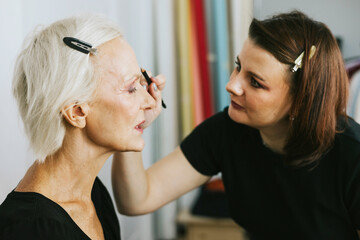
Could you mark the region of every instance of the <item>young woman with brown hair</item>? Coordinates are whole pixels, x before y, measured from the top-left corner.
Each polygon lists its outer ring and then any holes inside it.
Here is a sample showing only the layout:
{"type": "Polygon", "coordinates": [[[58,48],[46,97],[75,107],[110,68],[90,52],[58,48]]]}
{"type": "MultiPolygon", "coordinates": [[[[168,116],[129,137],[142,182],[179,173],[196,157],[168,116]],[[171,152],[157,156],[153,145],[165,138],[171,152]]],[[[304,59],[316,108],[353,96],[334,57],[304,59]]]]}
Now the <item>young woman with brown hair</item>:
{"type": "Polygon", "coordinates": [[[348,81],[341,54],[334,37],[326,25],[309,18],[301,12],[296,11],[277,15],[262,21],[253,19],[249,31],[249,36],[236,60],[236,64],[226,88],[232,98],[229,107],[200,124],[181,144],[174,152],[159,161],[145,171],[139,153],[116,153],[113,163],[113,186],[118,209],[121,213],[132,215],[144,214],[157,209],[209,180],[211,176],[221,171],[232,218],[247,231],[250,239],[358,239],[360,227],[360,126],[346,115],[346,103],[348,88],[348,81]]]}

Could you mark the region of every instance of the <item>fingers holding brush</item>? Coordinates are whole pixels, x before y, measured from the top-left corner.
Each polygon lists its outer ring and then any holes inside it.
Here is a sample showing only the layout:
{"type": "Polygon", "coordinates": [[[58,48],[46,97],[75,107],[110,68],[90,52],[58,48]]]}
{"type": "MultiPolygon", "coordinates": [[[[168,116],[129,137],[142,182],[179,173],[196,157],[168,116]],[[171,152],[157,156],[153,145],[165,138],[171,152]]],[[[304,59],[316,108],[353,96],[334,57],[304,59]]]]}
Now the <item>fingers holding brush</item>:
{"type": "Polygon", "coordinates": [[[142,127],[146,127],[150,125],[156,118],[160,113],[161,111],[161,107],[162,105],[165,109],[166,107],[167,106],[163,103],[161,95],[161,90],[164,88],[165,84],[165,78],[163,75],[159,75],[155,77],[150,78],[147,72],[143,69],[141,69],[142,74],[144,77],[147,83],[147,88],[146,88],[149,94],[154,98],[156,102],[156,106],[153,108],[145,110],[145,122],[142,127]]]}
{"type": "Polygon", "coordinates": [[[149,74],[142,68],[141,67],[141,71],[143,75],[146,80],[149,87],[149,92],[154,98],[157,102],[158,103],[159,103],[161,99],[161,104],[163,108],[166,108],[166,106],[164,102],[161,98],[161,92],[165,85],[166,80],[164,76],[164,75],[161,74],[155,77],[151,77],[150,78],[151,74],[149,74]]]}
{"type": "Polygon", "coordinates": [[[163,88],[163,86],[159,86],[157,83],[157,78],[152,77],[151,80],[153,81],[150,85],[148,89],[148,91],[152,97],[156,100],[156,107],[159,108],[157,107],[161,108],[162,104],[162,96],[161,91],[163,88]]]}
{"type": "Polygon", "coordinates": [[[166,80],[164,75],[160,74],[155,77],[151,77],[152,82],[156,84],[157,88],[161,91],[164,89],[166,80]]]}

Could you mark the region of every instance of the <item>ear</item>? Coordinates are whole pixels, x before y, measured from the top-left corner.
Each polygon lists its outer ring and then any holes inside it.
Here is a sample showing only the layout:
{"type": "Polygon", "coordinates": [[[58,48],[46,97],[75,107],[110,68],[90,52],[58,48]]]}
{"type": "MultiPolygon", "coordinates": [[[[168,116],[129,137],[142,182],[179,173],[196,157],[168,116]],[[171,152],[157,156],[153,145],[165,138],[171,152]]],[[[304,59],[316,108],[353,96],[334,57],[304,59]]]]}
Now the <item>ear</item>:
{"type": "Polygon", "coordinates": [[[64,107],[61,111],[62,114],[67,122],[73,126],[79,128],[84,128],[86,125],[86,118],[89,112],[89,108],[88,104],[84,103],[84,104],[73,103],[64,107]]]}

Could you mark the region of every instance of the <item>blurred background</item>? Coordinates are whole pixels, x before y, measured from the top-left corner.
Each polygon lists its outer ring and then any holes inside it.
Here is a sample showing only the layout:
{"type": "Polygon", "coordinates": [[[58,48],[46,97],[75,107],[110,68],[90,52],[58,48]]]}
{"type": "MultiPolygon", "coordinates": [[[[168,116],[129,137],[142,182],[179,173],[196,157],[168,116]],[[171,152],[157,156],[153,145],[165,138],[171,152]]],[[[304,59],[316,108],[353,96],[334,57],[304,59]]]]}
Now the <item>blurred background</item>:
{"type": "MultiPolygon", "coordinates": [[[[359,121],[360,117],[360,82],[359,78],[360,46],[360,0],[301,0],[121,0],[67,0],[57,1],[35,0],[0,0],[0,105],[1,109],[0,126],[0,204],[6,196],[17,184],[34,160],[11,92],[12,77],[15,59],[21,48],[24,38],[38,25],[47,25],[59,19],[86,12],[91,12],[104,15],[115,22],[121,28],[125,38],[135,50],[139,64],[154,75],[161,73],[167,77],[167,85],[162,95],[167,107],[153,125],[144,134],[146,145],[142,155],[146,167],[171,152],[194,127],[206,118],[228,106],[228,96],[225,90],[225,85],[234,66],[235,57],[240,51],[247,34],[249,23],[253,17],[263,19],[273,14],[294,9],[299,9],[315,19],[326,23],[338,39],[351,81],[351,91],[349,105],[349,114],[359,121]]],[[[176,239],[176,220],[178,213],[185,209],[191,209],[199,191],[195,190],[171,203],[154,213],[137,217],[128,217],[119,215],[123,239],[138,240],[167,239],[176,239]]],[[[109,159],[99,174],[111,194],[111,159],[109,159]]]]}

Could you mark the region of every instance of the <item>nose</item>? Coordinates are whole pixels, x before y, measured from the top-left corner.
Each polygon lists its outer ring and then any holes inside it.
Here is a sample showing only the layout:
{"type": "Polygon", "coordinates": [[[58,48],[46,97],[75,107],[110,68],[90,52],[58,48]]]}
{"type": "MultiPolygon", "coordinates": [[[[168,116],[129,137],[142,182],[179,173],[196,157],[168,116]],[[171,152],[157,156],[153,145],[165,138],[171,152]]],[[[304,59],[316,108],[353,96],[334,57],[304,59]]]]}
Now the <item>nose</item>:
{"type": "Polygon", "coordinates": [[[143,96],[143,101],[142,108],[144,109],[148,109],[155,108],[156,104],[156,101],[155,100],[146,89],[142,88],[143,96]]]}
{"type": "Polygon", "coordinates": [[[233,73],[230,77],[229,81],[226,86],[226,90],[231,94],[236,96],[240,96],[244,94],[243,83],[242,84],[242,79],[240,75],[240,73],[233,73]]]}

